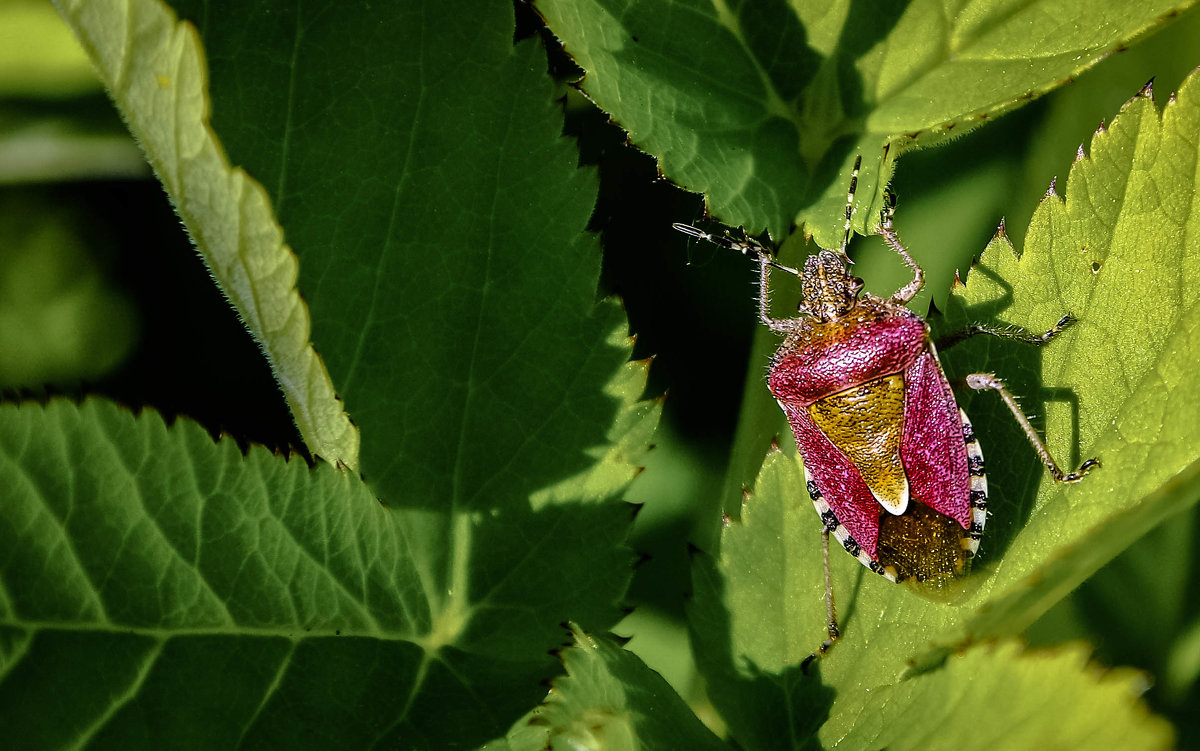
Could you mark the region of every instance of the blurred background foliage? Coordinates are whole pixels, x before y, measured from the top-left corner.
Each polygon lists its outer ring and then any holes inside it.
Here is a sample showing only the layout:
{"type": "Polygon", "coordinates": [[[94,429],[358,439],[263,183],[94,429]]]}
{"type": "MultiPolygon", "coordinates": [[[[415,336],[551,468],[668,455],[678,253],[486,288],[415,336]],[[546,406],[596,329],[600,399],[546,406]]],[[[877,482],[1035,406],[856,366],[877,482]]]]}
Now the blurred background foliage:
{"type": "Polygon", "coordinates": [[[223,432],[277,449],[300,445],[286,407],[264,358],[208,275],[163,192],[93,72],[89,60],[55,9],[46,0],[0,0],[0,387],[9,399],[33,396],[103,394],[132,407],[153,406],[169,418],[183,414],[197,419],[215,434],[223,432]]]}
{"type": "MultiPolygon", "coordinates": [[[[125,404],[194,418],[214,432],[278,449],[297,448],[300,441],[264,359],[215,286],[65,25],[45,0],[0,0],[0,386],[9,400],[59,394],[103,394],[125,404]]],[[[623,298],[637,339],[635,357],[655,357],[648,394],[668,393],[655,451],[627,499],[643,505],[632,544],[644,555],[628,599],[634,609],[617,631],[633,638],[628,645],[709,719],[690,653],[682,609],[689,586],[689,545],[710,535],[723,507],[738,500],[719,497],[743,388],[761,388],[765,362],[748,362],[754,325],[753,270],[741,256],[690,243],[670,229],[670,222],[702,219],[703,201],[660,178],[653,159],[628,146],[620,129],[573,89],[565,101],[568,134],[578,140],[582,162],[599,170],[601,193],[590,228],[602,235],[606,262],[600,294],[623,298]]],[[[1200,13],[1193,9],[1150,38],[1104,61],[1077,81],[951,143],[900,158],[893,187],[898,197],[897,229],[928,274],[928,291],[916,309],[943,302],[956,271],[963,274],[1003,219],[1018,249],[1035,206],[1054,177],[1065,179],[1077,148],[1152,77],[1159,106],[1200,59],[1200,13]]],[[[1181,747],[1200,748],[1200,690],[1200,598],[1196,544],[1200,512],[1169,520],[1097,574],[1028,630],[1035,646],[1082,639],[1093,645],[1098,663],[1145,669],[1150,705],[1176,723],[1181,747]]],[[[857,241],[851,251],[870,290],[888,293],[902,282],[905,271],[874,237],[857,241]]],[[[531,11],[517,3],[519,35],[540,34],[549,51],[551,73],[566,80],[579,75],[531,11]]]]}

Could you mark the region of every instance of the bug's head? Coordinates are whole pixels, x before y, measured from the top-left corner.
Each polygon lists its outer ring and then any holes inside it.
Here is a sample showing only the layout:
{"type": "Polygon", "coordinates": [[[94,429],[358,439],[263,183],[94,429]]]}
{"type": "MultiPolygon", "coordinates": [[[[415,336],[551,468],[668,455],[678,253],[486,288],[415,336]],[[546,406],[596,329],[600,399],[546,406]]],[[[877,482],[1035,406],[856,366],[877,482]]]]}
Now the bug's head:
{"type": "Polygon", "coordinates": [[[822,321],[831,321],[842,316],[855,306],[864,282],[849,273],[844,257],[833,251],[822,250],[806,259],[801,277],[802,299],[798,307],[799,312],[811,315],[822,321]]]}

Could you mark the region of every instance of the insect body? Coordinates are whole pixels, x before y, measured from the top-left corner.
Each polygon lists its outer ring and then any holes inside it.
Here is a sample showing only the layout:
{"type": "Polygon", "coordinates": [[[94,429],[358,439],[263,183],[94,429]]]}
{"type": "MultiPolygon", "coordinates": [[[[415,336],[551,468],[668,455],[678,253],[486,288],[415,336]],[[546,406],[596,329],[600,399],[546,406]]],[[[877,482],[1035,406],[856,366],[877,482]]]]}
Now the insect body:
{"type": "MultiPolygon", "coordinates": [[[[788,418],[804,461],[810,494],[825,528],[865,565],[893,581],[937,579],[963,573],[978,546],[986,519],[987,488],[982,456],[966,416],[958,409],[923,320],[896,301],[852,294],[839,300],[827,299],[808,316],[783,320],[772,326],[786,336],[771,365],[768,386],[788,418]]],[[[857,291],[857,283],[832,252],[824,251],[808,261],[804,274],[823,274],[857,291]]]]}
{"type": "MultiPolygon", "coordinates": [[[[849,273],[844,242],[840,251],[821,250],[807,259],[801,271],[778,264],[757,242],[729,235],[715,236],[687,225],[674,225],[680,231],[757,257],[760,263],[759,316],[764,325],[785,337],[771,364],[767,384],[786,415],[804,461],[808,491],[821,518],[824,546],[828,638],[817,651],[823,654],[839,636],[833,605],[828,559],[828,539],[831,534],[866,566],[891,580],[942,581],[965,573],[982,537],[987,511],[987,489],[982,452],[968,417],[957,406],[924,319],[904,307],[923,286],[923,273],[893,233],[890,207],[882,213],[878,232],[912,271],[914,279],[887,299],[862,292],[862,281],[849,273]],[[770,275],[773,268],[801,277],[802,296],[797,317],[780,319],[770,316],[770,275]]],[[[1087,460],[1075,474],[1061,471],[1012,396],[994,374],[980,373],[966,377],[969,388],[996,390],[1013,413],[1055,480],[1073,483],[1098,462],[1087,460]]],[[[980,333],[1042,345],[1074,321],[1068,315],[1043,335],[976,325],[950,338],[951,344],[980,333]]],[[[847,204],[846,238],[848,242],[857,162],[847,204]]]]}

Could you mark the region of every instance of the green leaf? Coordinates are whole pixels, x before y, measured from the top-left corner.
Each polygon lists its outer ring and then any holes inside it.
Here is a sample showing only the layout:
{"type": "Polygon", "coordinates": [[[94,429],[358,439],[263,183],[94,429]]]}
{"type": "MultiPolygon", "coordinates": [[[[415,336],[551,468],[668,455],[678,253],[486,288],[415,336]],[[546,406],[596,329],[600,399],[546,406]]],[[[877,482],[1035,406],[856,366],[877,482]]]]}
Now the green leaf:
{"type": "MultiPolygon", "coordinates": [[[[1162,519],[1196,501],[1197,488],[1196,441],[1200,409],[1188,359],[1200,348],[1196,311],[1197,294],[1186,273],[1200,258],[1189,238],[1200,226],[1191,198],[1196,189],[1200,121],[1200,78],[1192,75],[1160,113],[1154,106],[1149,87],[1125,106],[1107,131],[1101,130],[1092,141],[1091,156],[1073,164],[1064,199],[1049,194],[1035,212],[1026,241],[1027,250],[1019,259],[1002,236],[990,245],[978,270],[954,301],[963,307],[950,310],[949,320],[997,314],[1034,330],[1050,326],[1047,320],[1068,310],[1081,319],[1078,329],[1034,358],[974,340],[948,359],[948,366],[962,373],[964,362],[1015,359],[1011,381],[1021,393],[1044,401],[1044,431],[1052,452],[1068,461],[1099,455],[1105,472],[1076,487],[1053,486],[1045,477],[1020,473],[1015,466],[1000,487],[1001,499],[1010,498],[1015,511],[998,531],[998,549],[1010,548],[996,564],[999,576],[1028,579],[1028,585],[991,604],[970,630],[980,636],[1022,628],[1048,605],[1162,519]],[[1061,554],[1050,564],[1056,576],[1030,576],[1047,562],[1039,555],[1021,554],[1059,546],[1061,554]],[[1030,508],[1030,480],[1039,482],[1037,499],[1030,508]]],[[[969,399],[967,409],[1000,424],[1005,412],[984,394],[969,399]]],[[[1007,442],[1022,450],[1015,432],[1007,442]]]]}
{"type": "Polygon", "coordinates": [[[728,750],[728,746],[703,725],[660,675],[651,670],[634,655],[606,638],[592,636],[572,626],[573,645],[564,649],[560,655],[568,674],[556,679],[546,701],[514,726],[507,736],[507,749],[514,751],[541,751],[545,749],[607,749],[611,751],[634,751],[644,749],[728,750]]]}
{"type": "Polygon", "coordinates": [[[989,749],[1074,748],[1171,749],[1172,731],[1167,722],[1148,714],[1135,698],[1144,687],[1144,678],[1133,670],[1103,671],[1088,663],[1088,650],[1078,644],[1050,651],[1023,653],[1018,645],[1009,642],[989,647],[977,647],[949,659],[944,669],[873,693],[861,720],[848,735],[835,742],[848,748],[929,749],[985,748],[989,749]]]}
{"type": "Polygon", "coordinates": [[[719,561],[703,556],[695,565],[694,635],[698,661],[708,676],[712,699],[746,747],[766,747],[770,734],[786,731],[799,742],[816,727],[823,745],[852,733],[884,686],[905,692],[903,676],[937,667],[953,647],[985,638],[1017,634],[1058,599],[1160,521],[1193,504],[1200,493],[1200,392],[1191,365],[1200,351],[1199,289],[1186,273],[1196,262],[1200,215],[1193,202],[1200,159],[1200,77],[1192,75],[1160,115],[1148,91],[1132,99],[1071,170],[1064,199],[1048,194],[1034,215],[1024,254],[1018,257],[1003,234],[991,243],[964,286],[955,291],[941,329],[950,330],[968,320],[1013,324],[1040,332],[1071,311],[1080,322],[1043,349],[979,336],[943,354],[951,380],[979,371],[995,371],[1020,398],[1061,464],[1076,466],[1083,457],[1098,456],[1104,465],[1076,485],[1053,484],[1008,411],[993,394],[968,394],[963,400],[988,458],[991,515],[973,576],[939,592],[892,585],[835,549],[831,561],[843,638],[807,677],[797,667],[824,637],[819,520],[808,508],[800,462],[789,453],[769,457],[738,522],[723,531],[719,561]]]}
{"type": "MultiPolygon", "coordinates": [[[[482,2],[468,39],[461,36],[460,10],[434,1],[419,7],[348,7],[310,24],[302,6],[263,9],[232,2],[221,7],[179,2],[180,14],[197,22],[211,69],[213,127],[230,159],[260,180],[300,260],[298,285],[312,314],[313,340],[363,439],[358,466],[388,503],[467,506],[524,502],[529,494],[586,468],[615,412],[605,384],[628,355],[628,347],[604,344],[625,324],[616,306],[594,304],[600,259],[595,238],[582,232],[595,201],[595,177],[577,168],[578,152],[562,135],[562,115],[545,70],[545,55],[532,39],[513,48],[511,10],[482,2]],[[246,39],[253,37],[255,54],[246,53],[246,39]]],[[[303,433],[313,450],[331,459],[308,433],[303,433]]],[[[244,303],[229,294],[248,321],[244,303]]],[[[276,368],[282,384],[295,380],[276,368]]]]}
{"type": "MultiPolygon", "coordinates": [[[[353,637],[307,647],[305,611],[264,614],[233,624],[231,638],[261,626],[303,660],[262,667],[269,688],[282,664],[299,674],[273,714],[261,720],[253,706],[276,695],[254,684],[243,690],[252,708],[211,732],[245,734],[246,745],[344,747],[469,747],[497,735],[537,702],[557,664],[549,654],[568,619],[599,631],[614,625],[633,559],[623,542],[633,510],[616,499],[640,465],[659,407],[640,402],[647,364],[628,362],[631,344],[621,306],[596,299],[599,243],[584,230],[597,193],[593,173],[578,168],[578,151],[562,134],[561,90],[547,78],[545,53],[534,39],[514,45],[512,8],[482,1],[464,28],[464,9],[437,2],[340,7],[316,17],[307,5],[177,4],[199,31],[158,2],[62,4],[160,175],[214,275],[268,355],[309,449],[330,462],[360,469],[370,492],[351,474],[354,499],[335,499],[299,488],[285,509],[296,516],[283,540],[258,536],[256,525],[196,527],[227,547],[220,556],[236,563],[278,560],[284,571],[250,567],[228,598],[249,610],[297,600],[286,564],[304,555],[354,583],[348,599],[360,617],[333,628],[353,637]],[[326,518],[343,504],[365,505],[379,514],[345,522],[326,518]],[[312,555],[288,548],[288,539],[311,540],[312,555]],[[387,573],[372,580],[366,571],[378,564],[387,573]]],[[[198,463],[199,490],[162,481],[157,494],[205,509],[217,504],[263,503],[259,495],[225,488],[239,473],[210,466],[190,449],[172,461],[198,463]]],[[[190,705],[175,720],[171,703],[139,702],[140,712],[120,732],[173,732],[188,722],[217,722],[217,699],[174,698],[190,705]]],[[[106,659],[104,642],[88,642],[74,656],[84,672],[106,659]]],[[[86,540],[98,555],[118,556],[124,537],[86,540]]],[[[142,586],[129,596],[137,608],[156,608],[156,591],[142,586]]],[[[15,704],[33,679],[24,674],[6,686],[15,704]]],[[[236,639],[210,648],[236,666],[236,639]]],[[[106,729],[111,723],[65,702],[64,706],[106,729]]],[[[70,557],[62,547],[38,552],[48,561],[70,557]]],[[[186,674],[166,673],[169,680],[190,683],[186,674]]],[[[172,644],[193,644],[170,630],[172,644]]]]}
{"type": "Polygon", "coordinates": [[[825,248],[841,243],[846,188],[855,155],[863,155],[855,228],[864,233],[881,208],[882,193],[898,153],[954,136],[1059,85],[1189,5],[1191,1],[987,0],[949,7],[939,0],[916,0],[910,3],[711,3],[706,0],[624,2],[540,0],[536,6],[586,74],[581,87],[628,131],[634,143],[658,158],[664,174],[682,185],[705,195],[714,214],[723,221],[781,237],[797,221],[825,248]]]}
{"type": "MultiPolygon", "coordinates": [[[[207,124],[206,76],[194,30],[157,3],[140,0],[127,6],[95,3],[65,8],[180,209],[215,277],[265,349],[310,449],[327,459],[360,468],[388,503],[459,509],[525,504],[531,494],[590,468],[617,413],[608,382],[629,356],[620,307],[594,302],[600,259],[595,237],[583,231],[595,199],[595,177],[577,167],[577,151],[561,134],[562,116],[537,42],[511,43],[512,12],[484,2],[470,39],[459,38],[456,9],[431,1],[418,25],[410,8],[346,8],[308,27],[301,7],[262,9],[229,2],[227,11],[178,3],[197,18],[211,69],[214,121],[207,124]],[[356,429],[334,412],[333,381],[354,409],[356,429]],[[283,244],[267,200],[272,203],[303,263],[283,244]],[[309,311],[322,358],[307,343],[309,311]],[[271,190],[265,190],[228,162],[243,164],[271,190]],[[257,29],[253,56],[242,43],[257,29]],[[393,29],[362,44],[370,29],[393,29]]],[[[586,492],[593,497],[614,492],[636,469],[636,451],[629,445],[616,457],[617,471],[586,492]]],[[[621,393],[636,391],[637,373],[621,393]]]]}
{"type": "Polygon", "coordinates": [[[1171,516],[1091,577],[1025,631],[1032,644],[1055,644],[1074,639],[1086,639],[1097,650],[1094,658],[1107,664],[1131,665],[1148,672],[1154,677],[1146,698],[1156,710],[1165,714],[1177,728],[1179,748],[1192,748],[1200,718],[1194,715],[1200,671],[1200,619],[1196,613],[1196,574],[1200,563],[1196,543],[1200,536],[1200,507],[1194,506],[1185,512],[1171,516]]]}
{"type": "Polygon", "coordinates": [[[182,419],[169,428],[153,413],[137,417],[101,401],[76,406],[58,400],[46,406],[0,406],[0,476],[5,512],[0,518],[0,635],[0,737],[22,740],[22,748],[97,747],[404,747],[465,748],[500,733],[538,698],[538,684],[554,667],[547,650],[561,639],[560,619],[605,624],[614,618],[612,602],[625,588],[629,553],[620,546],[631,512],[619,504],[579,504],[455,515],[450,523],[463,543],[449,551],[430,550],[428,534],[447,522],[429,511],[384,509],[358,478],[323,465],[311,468],[252,447],[245,457],[230,438],[216,442],[199,427],[182,419]],[[448,589],[440,566],[452,570],[448,589]]]}
{"type": "MultiPolygon", "coordinates": [[[[215,127],[229,156],[263,181],[301,261],[298,284],[313,315],[313,338],[362,436],[360,468],[387,505],[467,512],[523,508],[556,500],[612,498],[634,474],[658,409],[632,406],[644,385],[645,364],[626,366],[631,346],[620,306],[595,301],[600,257],[596,237],[583,231],[596,198],[595,176],[577,167],[578,151],[562,134],[561,92],[545,76],[546,55],[535,39],[512,45],[512,9],[481,2],[465,39],[460,8],[432,1],[418,6],[346,7],[312,22],[301,5],[267,11],[230,1],[219,14],[208,4],[178,2],[180,14],[197,22],[211,67],[215,127]],[[264,65],[247,64],[247,38],[265,58],[264,65]]],[[[458,546],[452,527],[430,530],[429,545],[458,546]]]]}

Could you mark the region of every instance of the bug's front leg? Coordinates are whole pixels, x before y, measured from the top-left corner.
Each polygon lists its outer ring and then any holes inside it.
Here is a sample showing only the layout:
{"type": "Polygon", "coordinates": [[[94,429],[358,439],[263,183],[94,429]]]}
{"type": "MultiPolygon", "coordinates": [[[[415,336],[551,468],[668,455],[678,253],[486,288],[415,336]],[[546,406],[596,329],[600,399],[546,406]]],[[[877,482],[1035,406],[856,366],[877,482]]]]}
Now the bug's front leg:
{"type": "Polygon", "coordinates": [[[894,210],[894,196],[889,190],[885,196],[885,207],[881,213],[881,222],[878,232],[890,248],[899,255],[905,264],[913,274],[913,279],[907,284],[895,292],[891,297],[892,301],[902,304],[908,303],[924,287],[924,272],[900,241],[892,225],[892,217],[894,210]]]}
{"type": "Polygon", "coordinates": [[[1099,460],[1092,458],[1082,463],[1078,470],[1070,473],[1064,472],[1053,458],[1045,444],[1021,409],[1015,397],[1006,389],[1001,380],[991,373],[976,373],[966,376],[966,385],[975,390],[991,390],[996,392],[1010,410],[1055,481],[1073,483],[1082,479],[1091,469],[1100,465],[1099,460]]]}
{"type": "Polygon", "coordinates": [[[939,351],[943,351],[976,335],[985,335],[1037,346],[1045,345],[1064,331],[1076,323],[1078,319],[1068,313],[1061,318],[1056,324],[1045,332],[1040,334],[1015,326],[994,327],[983,324],[971,324],[963,329],[939,338],[935,344],[939,351]]]}

